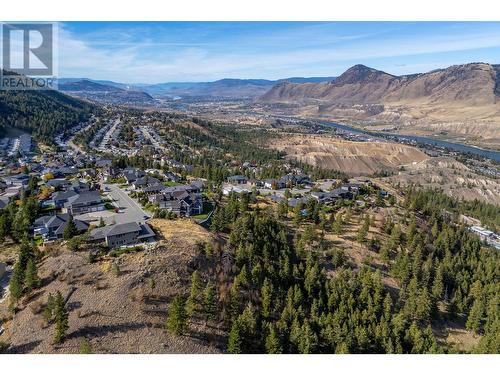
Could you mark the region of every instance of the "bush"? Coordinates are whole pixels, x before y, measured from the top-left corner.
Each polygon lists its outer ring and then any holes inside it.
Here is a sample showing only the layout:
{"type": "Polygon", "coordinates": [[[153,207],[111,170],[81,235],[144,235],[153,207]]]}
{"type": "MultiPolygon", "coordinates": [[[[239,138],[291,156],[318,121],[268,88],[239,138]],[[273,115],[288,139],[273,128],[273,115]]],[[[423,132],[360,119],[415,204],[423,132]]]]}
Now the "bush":
{"type": "Polygon", "coordinates": [[[0,341],[0,354],[3,353],[7,352],[8,347],[9,349],[9,344],[3,341],[0,341]]]}
{"type": "Polygon", "coordinates": [[[110,251],[108,255],[112,257],[118,257],[122,255],[123,254],[139,252],[144,250],[144,247],[142,246],[132,246],[134,247],[130,247],[120,248],[110,251]]]}

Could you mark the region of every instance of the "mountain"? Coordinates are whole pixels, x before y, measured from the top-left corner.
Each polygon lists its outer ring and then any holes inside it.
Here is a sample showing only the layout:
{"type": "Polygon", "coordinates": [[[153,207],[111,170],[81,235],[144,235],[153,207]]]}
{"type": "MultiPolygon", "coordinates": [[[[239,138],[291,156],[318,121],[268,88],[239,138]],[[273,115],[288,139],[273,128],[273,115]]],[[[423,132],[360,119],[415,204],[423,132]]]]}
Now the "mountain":
{"type": "MultiPolygon", "coordinates": [[[[227,78],[211,82],[194,82],[164,83],[146,86],[142,86],[142,89],[154,95],[200,96],[215,97],[253,98],[259,97],[269,90],[277,83],[284,81],[284,80],[248,79],[236,79],[227,78]]],[[[300,82],[321,82],[324,80],[331,80],[335,77],[313,77],[309,78],[299,77],[293,77],[285,81],[300,82]]]]}
{"type": "Polygon", "coordinates": [[[472,63],[435,70],[427,73],[397,76],[362,65],[354,65],[333,81],[317,83],[302,83],[280,82],[258,99],[262,103],[292,103],[302,105],[311,114],[323,116],[338,120],[369,121],[405,125],[422,125],[433,131],[447,131],[458,134],[476,136],[486,135],[500,140],[500,66],[481,63],[472,63]]]}
{"type": "Polygon", "coordinates": [[[276,80],[256,79],[237,79],[227,78],[211,82],[169,82],[154,84],[131,84],[102,80],[94,80],[86,78],[62,78],[58,79],[60,89],[63,91],[90,91],[91,87],[90,82],[108,87],[104,90],[97,86],[91,91],[113,91],[112,88],[116,88],[131,91],[141,91],[157,97],[168,96],[183,96],[249,98],[256,98],[264,94],[276,84],[285,81],[297,83],[332,81],[336,77],[292,77],[290,78],[276,80]],[[79,87],[86,87],[90,88],[80,90],[79,87]]]}
{"type": "Polygon", "coordinates": [[[84,80],[63,83],[59,83],[58,87],[60,91],[71,91],[75,92],[80,91],[92,91],[109,92],[124,91],[124,89],[113,86],[100,83],[86,79],[82,79],[84,80]]]}
{"type": "Polygon", "coordinates": [[[47,143],[51,143],[55,135],[70,127],[74,126],[88,117],[95,106],[88,103],[53,90],[16,91],[12,90],[0,90],[0,134],[5,127],[12,127],[22,129],[32,133],[34,137],[47,143]]]}
{"type": "Polygon", "coordinates": [[[140,90],[122,88],[127,86],[110,81],[95,81],[87,79],[76,80],[68,79],[60,79],[58,89],[62,91],[69,93],[74,96],[101,103],[121,105],[147,106],[155,104],[154,98],[149,94],[140,90]]]}

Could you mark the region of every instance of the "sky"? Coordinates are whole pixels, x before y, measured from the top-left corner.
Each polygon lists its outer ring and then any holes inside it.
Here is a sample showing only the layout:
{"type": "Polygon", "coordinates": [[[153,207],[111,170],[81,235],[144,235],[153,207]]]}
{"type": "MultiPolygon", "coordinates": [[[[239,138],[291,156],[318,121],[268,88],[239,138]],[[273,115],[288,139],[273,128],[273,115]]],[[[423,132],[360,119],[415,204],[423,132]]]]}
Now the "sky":
{"type": "Polygon", "coordinates": [[[58,52],[59,58],[59,77],[72,77],[111,80],[119,82],[134,83],[187,82],[211,81],[224,78],[247,78],[278,79],[290,77],[337,76],[353,65],[362,64],[397,75],[424,72],[453,65],[474,62],[500,63],[500,22],[268,22],[68,22],[59,24],[58,52]]]}

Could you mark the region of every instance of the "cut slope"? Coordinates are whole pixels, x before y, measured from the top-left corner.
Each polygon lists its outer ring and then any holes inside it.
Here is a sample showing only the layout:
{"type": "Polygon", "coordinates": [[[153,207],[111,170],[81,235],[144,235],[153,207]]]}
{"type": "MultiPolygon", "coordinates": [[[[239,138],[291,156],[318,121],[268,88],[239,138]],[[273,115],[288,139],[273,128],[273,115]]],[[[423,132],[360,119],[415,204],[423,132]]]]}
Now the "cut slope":
{"type": "Polygon", "coordinates": [[[370,174],[386,170],[394,170],[400,166],[414,162],[420,162],[428,158],[424,153],[415,148],[399,144],[386,142],[357,142],[341,140],[324,136],[314,136],[310,135],[296,136],[291,135],[282,138],[271,146],[286,153],[288,158],[292,158],[311,165],[329,169],[338,170],[354,175],[370,174]]]}

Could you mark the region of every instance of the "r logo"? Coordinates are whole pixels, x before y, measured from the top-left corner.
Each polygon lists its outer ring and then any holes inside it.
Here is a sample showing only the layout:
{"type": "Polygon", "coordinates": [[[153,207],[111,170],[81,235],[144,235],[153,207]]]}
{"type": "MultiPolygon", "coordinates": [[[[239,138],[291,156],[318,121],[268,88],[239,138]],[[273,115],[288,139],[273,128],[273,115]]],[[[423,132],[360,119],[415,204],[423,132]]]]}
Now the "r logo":
{"type": "Polygon", "coordinates": [[[3,39],[2,37],[3,61],[4,69],[28,76],[51,76],[53,73],[53,24],[3,24],[3,39]]]}

